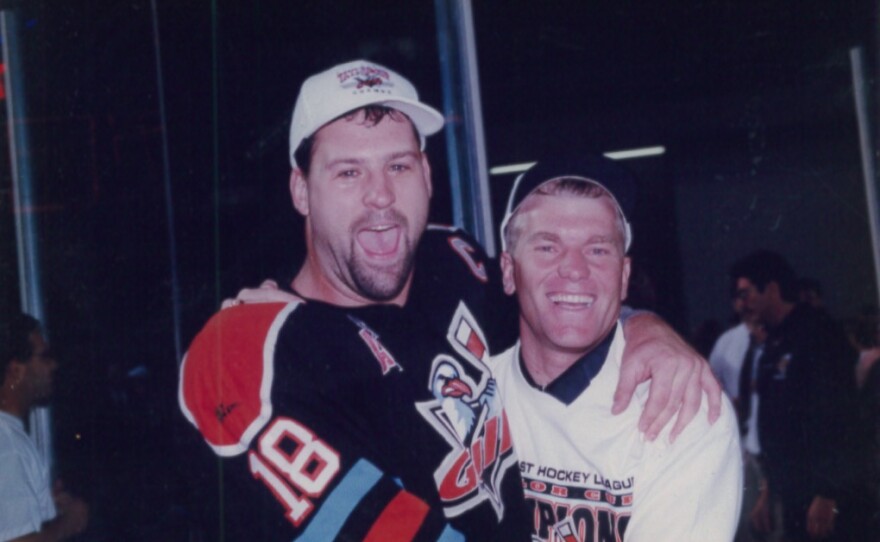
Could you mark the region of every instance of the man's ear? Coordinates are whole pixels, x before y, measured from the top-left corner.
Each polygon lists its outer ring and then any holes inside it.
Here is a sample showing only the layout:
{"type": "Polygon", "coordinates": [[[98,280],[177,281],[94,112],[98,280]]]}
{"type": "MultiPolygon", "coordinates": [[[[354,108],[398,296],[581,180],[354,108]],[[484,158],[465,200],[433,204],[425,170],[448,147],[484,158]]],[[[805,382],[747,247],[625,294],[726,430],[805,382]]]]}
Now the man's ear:
{"type": "Polygon", "coordinates": [[[296,166],[291,173],[289,183],[289,188],[293,204],[297,211],[304,216],[308,216],[309,212],[308,191],[308,183],[301,169],[296,166]]]}
{"type": "Polygon", "coordinates": [[[629,280],[631,272],[631,257],[624,257],[623,261],[621,283],[621,295],[620,300],[623,301],[627,298],[628,294],[628,288],[629,280]]]}
{"type": "Polygon", "coordinates": [[[504,291],[507,295],[512,295],[516,292],[515,279],[515,272],[513,260],[509,253],[505,251],[501,255],[500,262],[502,273],[502,280],[504,291]]]}
{"type": "Polygon", "coordinates": [[[24,362],[14,358],[7,364],[4,376],[3,384],[10,384],[14,387],[18,385],[23,379],[26,368],[24,362]]]}
{"type": "Polygon", "coordinates": [[[426,153],[422,151],[421,156],[421,163],[424,174],[424,178],[426,183],[426,186],[429,197],[431,197],[432,193],[432,181],[431,170],[428,158],[426,153]]]}

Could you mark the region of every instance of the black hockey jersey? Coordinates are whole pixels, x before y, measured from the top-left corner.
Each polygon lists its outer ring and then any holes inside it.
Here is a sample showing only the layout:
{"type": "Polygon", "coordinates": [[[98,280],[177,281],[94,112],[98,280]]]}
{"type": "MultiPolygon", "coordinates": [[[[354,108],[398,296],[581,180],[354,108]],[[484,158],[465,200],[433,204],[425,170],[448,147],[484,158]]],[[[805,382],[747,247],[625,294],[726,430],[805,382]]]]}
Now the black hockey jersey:
{"type": "Polygon", "coordinates": [[[184,413],[223,462],[228,483],[224,490],[227,539],[305,541],[358,540],[390,541],[401,540],[527,540],[521,484],[506,419],[487,361],[490,350],[497,351],[515,334],[515,310],[500,307],[498,277],[477,245],[458,230],[432,230],[425,232],[416,255],[415,273],[407,304],[343,308],[311,300],[305,303],[243,305],[218,312],[193,341],[181,367],[180,404],[184,413]]]}

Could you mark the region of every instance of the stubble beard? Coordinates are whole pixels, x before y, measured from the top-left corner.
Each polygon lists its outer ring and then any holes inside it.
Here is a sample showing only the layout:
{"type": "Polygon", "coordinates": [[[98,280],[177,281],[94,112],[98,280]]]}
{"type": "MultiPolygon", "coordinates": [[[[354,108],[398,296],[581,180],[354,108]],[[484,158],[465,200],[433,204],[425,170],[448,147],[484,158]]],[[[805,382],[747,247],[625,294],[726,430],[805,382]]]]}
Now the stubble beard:
{"type": "Polygon", "coordinates": [[[354,289],[363,297],[378,302],[387,302],[399,295],[405,286],[412,271],[414,260],[414,252],[411,245],[407,242],[401,259],[394,263],[387,266],[373,266],[365,262],[352,252],[352,256],[346,260],[346,264],[354,289]]]}
{"type": "Polygon", "coordinates": [[[395,262],[384,265],[373,265],[365,261],[356,250],[356,232],[363,224],[359,222],[354,225],[348,255],[344,263],[351,281],[351,287],[362,297],[380,303],[391,301],[401,293],[406,285],[413,270],[415,251],[425,227],[424,223],[418,228],[415,239],[410,239],[407,233],[409,221],[402,213],[392,212],[395,220],[402,229],[402,236],[399,241],[402,245],[401,256],[395,262]]]}

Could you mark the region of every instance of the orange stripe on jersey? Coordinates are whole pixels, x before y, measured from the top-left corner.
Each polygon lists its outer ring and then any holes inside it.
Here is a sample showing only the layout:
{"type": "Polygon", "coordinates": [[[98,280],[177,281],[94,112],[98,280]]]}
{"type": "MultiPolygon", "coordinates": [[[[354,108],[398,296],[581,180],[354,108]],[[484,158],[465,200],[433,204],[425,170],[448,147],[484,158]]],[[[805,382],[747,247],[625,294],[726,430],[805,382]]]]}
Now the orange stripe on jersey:
{"type": "Polygon", "coordinates": [[[364,539],[364,542],[401,542],[413,540],[421,525],[429,509],[426,503],[408,492],[401,490],[382,512],[364,539]]]}
{"type": "Polygon", "coordinates": [[[473,353],[476,358],[482,360],[484,355],[486,351],[486,347],[485,345],[477,334],[472,331],[467,341],[466,346],[471,353],[473,353]]]}
{"type": "Polygon", "coordinates": [[[270,394],[273,372],[273,353],[278,330],[295,306],[274,303],[241,305],[222,310],[213,316],[192,342],[181,367],[180,404],[185,414],[198,428],[207,442],[221,455],[228,456],[243,452],[251,440],[271,416],[270,394]]]}

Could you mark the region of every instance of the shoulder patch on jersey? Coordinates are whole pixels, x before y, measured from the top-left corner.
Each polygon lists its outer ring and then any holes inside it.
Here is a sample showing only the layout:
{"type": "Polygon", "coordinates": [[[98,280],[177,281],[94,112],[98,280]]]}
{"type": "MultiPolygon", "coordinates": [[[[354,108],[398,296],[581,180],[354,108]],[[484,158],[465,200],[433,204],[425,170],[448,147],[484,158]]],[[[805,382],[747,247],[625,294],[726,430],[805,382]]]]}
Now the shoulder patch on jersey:
{"type": "Polygon", "coordinates": [[[487,283],[489,279],[486,264],[488,257],[475,239],[462,230],[455,227],[430,224],[426,233],[422,239],[422,245],[434,247],[439,252],[445,254],[441,247],[445,243],[467,267],[471,274],[481,282],[487,283]]]}
{"type": "Polygon", "coordinates": [[[393,356],[380,341],[379,335],[360,319],[348,314],[348,319],[356,325],[360,330],[358,334],[371,351],[378,363],[383,376],[388,374],[393,369],[400,371],[404,370],[397,362],[393,356]]]}
{"type": "Polygon", "coordinates": [[[488,282],[488,276],[484,262],[479,259],[475,259],[476,250],[473,245],[463,238],[459,236],[450,236],[447,241],[452,248],[462,259],[467,265],[472,274],[479,280],[484,283],[488,282]]]}
{"type": "Polygon", "coordinates": [[[192,342],[180,367],[179,402],[182,412],[199,430],[218,456],[234,456],[246,451],[250,442],[272,416],[271,393],[274,366],[273,359],[279,330],[298,303],[285,304],[267,303],[241,305],[221,310],[212,317],[192,342]]]}

